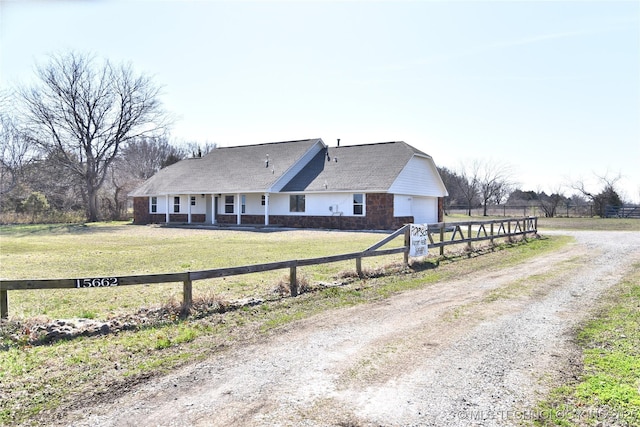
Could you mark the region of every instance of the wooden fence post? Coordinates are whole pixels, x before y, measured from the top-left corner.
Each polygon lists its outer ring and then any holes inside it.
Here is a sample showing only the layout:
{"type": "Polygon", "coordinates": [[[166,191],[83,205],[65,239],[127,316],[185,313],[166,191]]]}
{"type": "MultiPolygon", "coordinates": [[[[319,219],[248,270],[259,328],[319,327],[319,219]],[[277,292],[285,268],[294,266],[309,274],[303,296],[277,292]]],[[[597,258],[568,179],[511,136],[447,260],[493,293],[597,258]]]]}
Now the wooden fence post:
{"type": "MultiPolygon", "coordinates": [[[[444,235],[445,227],[445,223],[443,222],[444,223],[440,223],[440,243],[444,242],[444,235]]],[[[444,246],[440,246],[439,250],[440,254],[440,256],[443,256],[444,254],[444,246]]]]}
{"type": "Polygon", "coordinates": [[[0,319],[4,319],[8,318],[8,294],[7,290],[0,290],[0,319]]]}
{"type": "Polygon", "coordinates": [[[470,251],[472,250],[472,244],[470,240],[472,237],[472,225],[470,224],[468,224],[468,238],[469,240],[467,244],[469,252],[470,251]]]}
{"type": "Polygon", "coordinates": [[[294,261],[291,266],[290,269],[290,292],[292,297],[296,297],[298,295],[297,278],[297,263],[298,262],[294,261]]]}
{"type": "Polygon", "coordinates": [[[356,270],[358,277],[362,278],[363,277],[362,266],[362,257],[357,257],[356,260],[356,270]]]}
{"type": "Polygon", "coordinates": [[[494,225],[493,221],[490,225],[490,233],[491,237],[490,242],[492,247],[494,244],[494,225]]]}
{"type": "Polygon", "coordinates": [[[187,279],[183,283],[183,302],[182,311],[183,315],[187,314],[191,308],[193,303],[192,290],[192,281],[189,273],[187,273],[187,279]]]}
{"type": "Polygon", "coordinates": [[[404,267],[408,267],[409,263],[410,240],[410,234],[411,230],[410,225],[405,225],[404,242],[405,249],[404,254],[404,267]]]}

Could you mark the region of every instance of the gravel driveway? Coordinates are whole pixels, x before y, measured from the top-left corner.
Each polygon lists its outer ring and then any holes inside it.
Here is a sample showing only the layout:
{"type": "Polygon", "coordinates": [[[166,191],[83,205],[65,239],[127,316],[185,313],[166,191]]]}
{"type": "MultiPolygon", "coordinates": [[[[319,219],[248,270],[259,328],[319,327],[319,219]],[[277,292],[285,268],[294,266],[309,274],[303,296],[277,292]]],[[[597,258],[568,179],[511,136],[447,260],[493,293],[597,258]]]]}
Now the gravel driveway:
{"type": "Polygon", "coordinates": [[[481,272],[452,281],[440,282],[375,303],[326,312],[288,326],[278,334],[249,346],[235,346],[119,397],[114,402],[70,414],[66,424],[78,426],[468,426],[517,425],[536,416],[535,402],[560,376],[569,375],[580,362],[571,338],[574,327],[590,313],[602,292],[617,283],[634,261],[640,261],[640,232],[561,232],[575,236],[577,241],[556,252],[527,261],[516,267],[481,272]]]}

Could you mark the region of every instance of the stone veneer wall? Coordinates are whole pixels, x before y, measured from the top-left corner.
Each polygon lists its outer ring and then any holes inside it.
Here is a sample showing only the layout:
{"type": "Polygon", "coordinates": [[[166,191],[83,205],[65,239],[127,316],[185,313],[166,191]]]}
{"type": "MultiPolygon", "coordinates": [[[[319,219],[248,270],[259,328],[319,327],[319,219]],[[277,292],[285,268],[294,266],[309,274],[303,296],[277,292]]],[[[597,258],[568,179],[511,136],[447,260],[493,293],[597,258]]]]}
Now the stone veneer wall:
{"type": "MultiPolygon", "coordinates": [[[[145,224],[164,224],[166,221],[166,214],[162,213],[158,214],[149,214],[149,221],[145,224]]],[[[179,223],[188,223],[188,214],[182,214],[170,213],[170,222],[179,223]]],[[[206,223],[206,214],[192,214],[192,223],[206,223]]]]}
{"type": "Polygon", "coordinates": [[[149,197],[134,197],[133,205],[134,207],[134,217],[133,224],[147,224],[151,223],[151,216],[149,212],[149,197]]]}
{"type": "Polygon", "coordinates": [[[164,214],[150,214],[150,219],[149,223],[154,224],[160,224],[165,223],[166,217],[166,215],[164,214]]]}

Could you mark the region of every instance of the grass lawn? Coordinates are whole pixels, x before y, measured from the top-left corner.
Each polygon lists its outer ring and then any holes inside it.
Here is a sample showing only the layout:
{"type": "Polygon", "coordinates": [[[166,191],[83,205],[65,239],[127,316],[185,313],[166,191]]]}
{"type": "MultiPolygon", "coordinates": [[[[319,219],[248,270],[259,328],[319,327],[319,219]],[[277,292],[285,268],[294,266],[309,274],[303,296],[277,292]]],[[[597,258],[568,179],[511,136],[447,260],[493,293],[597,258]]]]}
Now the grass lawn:
{"type": "Polygon", "coordinates": [[[618,231],[640,231],[640,219],[624,218],[550,218],[540,217],[538,220],[538,226],[539,230],[552,229],[577,230],[595,230],[618,231]]]}
{"type": "Polygon", "coordinates": [[[545,415],[543,420],[538,420],[537,425],[577,426],[594,425],[640,426],[640,263],[636,263],[631,273],[617,286],[610,290],[600,311],[577,332],[577,341],[582,350],[583,368],[577,374],[578,379],[555,389],[546,400],[541,403],[539,412],[545,415]]]}
{"type": "MultiPolygon", "coordinates": [[[[86,225],[23,226],[0,227],[0,262],[3,279],[44,279],[121,276],[192,271],[325,256],[362,250],[383,239],[387,235],[376,233],[313,231],[309,230],[268,232],[166,228],[147,226],[136,226],[125,223],[86,225]]],[[[169,301],[182,298],[182,283],[95,289],[75,289],[16,291],[9,291],[9,312],[11,317],[24,319],[40,315],[56,318],[81,317],[107,318],[146,306],[163,304],[169,301]]],[[[228,300],[250,297],[273,298],[279,282],[288,275],[288,269],[269,272],[198,281],[194,282],[194,298],[203,295],[228,300]]],[[[342,271],[355,271],[355,261],[299,268],[298,277],[305,277],[310,281],[326,281],[342,271]]],[[[375,268],[393,262],[403,261],[401,255],[363,259],[363,268],[375,268]]],[[[401,237],[387,247],[403,246],[401,237]]]]}

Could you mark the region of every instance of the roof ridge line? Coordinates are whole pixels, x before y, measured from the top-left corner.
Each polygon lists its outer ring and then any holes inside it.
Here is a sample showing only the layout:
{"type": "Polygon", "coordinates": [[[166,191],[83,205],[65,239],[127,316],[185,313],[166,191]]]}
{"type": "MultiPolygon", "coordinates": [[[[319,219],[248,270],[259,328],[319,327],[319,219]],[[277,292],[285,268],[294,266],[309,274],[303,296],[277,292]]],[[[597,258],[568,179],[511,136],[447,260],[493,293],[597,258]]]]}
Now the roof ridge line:
{"type": "Polygon", "coordinates": [[[260,146],[269,145],[282,144],[298,142],[316,141],[320,141],[322,139],[320,138],[310,138],[306,139],[295,140],[283,141],[279,141],[262,143],[252,144],[241,145],[225,146],[218,147],[217,149],[230,148],[240,148],[260,146]]]}

